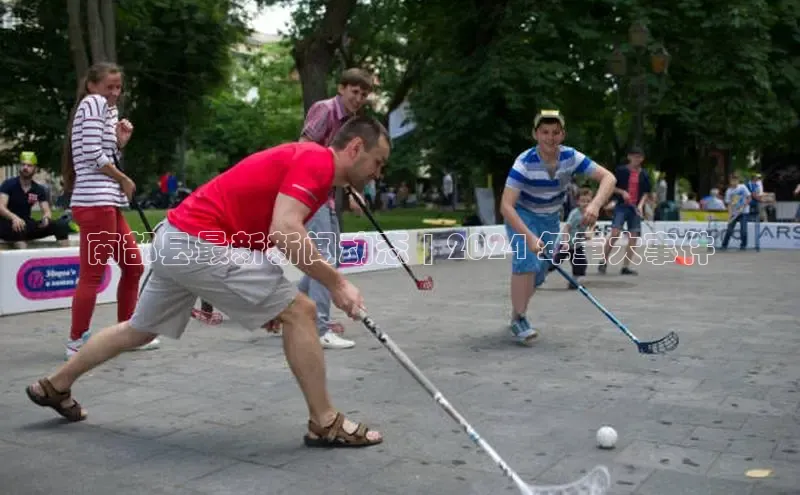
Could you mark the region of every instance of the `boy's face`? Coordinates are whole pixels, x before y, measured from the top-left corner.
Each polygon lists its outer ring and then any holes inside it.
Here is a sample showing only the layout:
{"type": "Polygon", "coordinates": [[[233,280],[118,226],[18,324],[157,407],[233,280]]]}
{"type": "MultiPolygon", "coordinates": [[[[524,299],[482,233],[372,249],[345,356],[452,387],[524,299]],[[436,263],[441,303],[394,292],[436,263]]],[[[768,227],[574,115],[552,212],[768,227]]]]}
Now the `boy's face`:
{"type": "Polygon", "coordinates": [[[357,85],[347,85],[349,86],[339,85],[338,91],[345,108],[349,113],[354,114],[360,110],[366,101],[370,93],[357,85]]]}
{"type": "Polygon", "coordinates": [[[535,132],[535,138],[538,144],[544,149],[551,152],[555,150],[563,142],[565,133],[563,127],[557,123],[541,123],[535,132]]]}
{"type": "Polygon", "coordinates": [[[579,197],[578,201],[578,205],[582,210],[586,208],[590,202],[591,200],[591,196],[589,195],[583,195],[579,197]]]}
{"type": "Polygon", "coordinates": [[[739,180],[738,177],[733,176],[730,178],[730,182],[732,186],[735,186],[739,184],[739,180]]]}
{"type": "Polygon", "coordinates": [[[642,164],[644,160],[644,155],[640,153],[636,152],[632,153],[629,153],[628,156],[629,163],[634,167],[641,167],[642,164]]]}

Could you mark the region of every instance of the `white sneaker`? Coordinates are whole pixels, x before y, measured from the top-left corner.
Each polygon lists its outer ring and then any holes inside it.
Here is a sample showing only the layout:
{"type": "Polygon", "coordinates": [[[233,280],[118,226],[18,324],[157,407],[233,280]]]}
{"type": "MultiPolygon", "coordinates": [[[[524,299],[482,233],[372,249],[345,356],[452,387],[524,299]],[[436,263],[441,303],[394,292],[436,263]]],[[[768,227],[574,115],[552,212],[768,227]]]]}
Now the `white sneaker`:
{"type": "Polygon", "coordinates": [[[91,336],[91,331],[86,331],[80,339],[72,340],[68,340],[66,344],[65,360],[69,360],[70,357],[77,353],[82,345],[88,341],[91,336]]]}
{"type": "MultiPolygon", "coordinates": [[[[69,340],[66,345],[66,354],[65,359],[68,360],[73,355],[77,353],[83,344],[87,342],[91,336],[91,332],[87,330],[79,340],[69,340]]],[[[131,349],[127,352],[154,350],[160,348],[160,339],[157,337],[150,342],[137,348],[131,349]]]]}
{"type": "Polygon", "coordinates": [[[324,349],[347,349],[351,348],[355,346],[355,342],[348,340],[342,338],[333,332],[328,330],[324,335],[320,337],[320,343],[324,349]]]}
{"type": "Polygon", "coordinates": [[[152,341],[137,348],[129,349],[128,352],[154,350],[160,348],[160,339],[157,337],[152,340],[152,341]]]}

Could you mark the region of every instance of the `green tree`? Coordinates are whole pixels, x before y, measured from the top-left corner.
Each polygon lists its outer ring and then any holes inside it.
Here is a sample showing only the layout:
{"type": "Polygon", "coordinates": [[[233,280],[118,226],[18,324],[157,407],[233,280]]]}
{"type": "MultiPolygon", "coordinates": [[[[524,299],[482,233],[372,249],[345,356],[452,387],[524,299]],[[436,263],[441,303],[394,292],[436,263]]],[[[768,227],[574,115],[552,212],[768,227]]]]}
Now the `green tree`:
{"type": "MultiPolygon", "coordinates": [[[[114,50],[126,74],[122,116],[130,119],[135,127],[134,136],[126,150],[125,168],[139,182],[154,179],[159,172],[173,167],[187,125],[200,112],[203,97],[226,83],[229,79],[233,45],[242,40],[246,32],[238,3],[226,0],[120,0],[116,5],[115,27],[117,35],[114,50]]],[[[14,29],[0,30],[0,57],[8,70],[0,71],[0,135],[13,146],[0,154],[0,163],[12,163],[22,148],[36,150],[44,167],[57,171],[69,112],[75,100],[76,74],[68,34],[68,18],[65,5],[59,9],[41,0],[27,0],[12,4],[13,11],[23,22],[14,29]]]]}
{"type": "MultiPolygon", "coordinates": [[[[230,84],[204,99],[203,117],[190,126],[189,143],[195,157],[217,157],[219,165],[214,171],[207,161],[201,168],[212,174],[231,166],[254,151],[297,139],[303,122],[301,85],[292,77],[294,63],[288,46],[278,43],[272,43],[262,47],[255,52],[238,56],[230,84]]],[[[193,181],[206,182],[212,175],[204,177],[193,176],[193,181]]]]}

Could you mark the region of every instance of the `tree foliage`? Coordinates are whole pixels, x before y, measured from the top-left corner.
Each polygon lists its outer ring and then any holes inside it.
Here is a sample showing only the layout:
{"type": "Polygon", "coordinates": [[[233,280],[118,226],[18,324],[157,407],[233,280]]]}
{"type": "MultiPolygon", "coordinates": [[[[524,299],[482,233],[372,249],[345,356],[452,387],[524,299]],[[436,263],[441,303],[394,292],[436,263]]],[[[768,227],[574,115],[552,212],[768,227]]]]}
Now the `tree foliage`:
{"type": "Polygon", "coordinates": [[[292,76],[294,65],[289,48],[283,44],[269,44],[252,53],[239,56],[229,85],[204,99],[202,117],[190,125],[189,143],[193,153],[195,167],[189,167],[189,179],[196,184],[209,180],[211,173],[227,168],[253,152],[272,146],[297,139],[303,123],[303,105],[300,85],[292,76]]]}
{"type": "MultiPolygon", "coordinates": [[[[125,73],[125,82],[122,115],[132,121],[135,127],[134,135],[126,151],[126,171],[137,180],[150,177],[170,167],[175,158],[176,149],[190,120],[197,115],[205,95],[225,84],[230,75],[232,45],[243,40],[246,31],[240,16],[239,5],[231,1],[203,0],[121,0],[116,3],[115,25],[117,58],[125,73]]],[[[13,147],[0,153],[0,163],[12,163],[22,148],[36,150],[43,167],[57,170],[69,111],[75,101],[75,90],[78,79],[74,66],[74,48],[70,51],[66,5],[56,8],[42,0],[27,0],[13,4],[14,11],[22,22],[14,29],[0,30],[1,60],[10,68],[0,74],[0,134],[13,147]]],[[[106,57],[109,48],[103,48],[106,57]]]]}

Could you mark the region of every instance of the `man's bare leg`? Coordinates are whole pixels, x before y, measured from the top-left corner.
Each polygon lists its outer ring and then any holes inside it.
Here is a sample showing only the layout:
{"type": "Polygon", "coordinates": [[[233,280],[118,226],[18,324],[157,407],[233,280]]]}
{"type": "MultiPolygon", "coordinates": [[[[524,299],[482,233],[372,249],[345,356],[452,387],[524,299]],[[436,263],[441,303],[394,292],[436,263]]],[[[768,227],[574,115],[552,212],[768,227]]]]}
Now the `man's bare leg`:
{"type": "MultiPolygon", "coordinates": [[[[47,378],[58,392],[68,391],[76,380],[85,373],[125,351],[142,346],[155,338],[156,334],[138,331],[132,328],[129,322],[123,322],[112,326],[108,327],[93,335],[89,339],[74,356],[55,373],[47,378]]],[[[32,385],[33,393],[41,396],[45,394],[38,382],[32,385]]],[[[69,407],[75,400],[70,398],[61,403],[62,407],[69,407]]],[[[86,416],[85,409],[82,416],[86,416]]]]}
{"type": "MultiPolygon", "coordinates": [[[[331,402],[327,389],[324,356],[315,322],[316,314],[315,302],[300,292],[289,307],[279,316],[283,327],[283,345],[286,358],[306,400],[311,420],[324,428],[333,422],[337,413],[331,402]]],[[[348,433],[354,433],[358,425],[346,419],[343,428],[348,433]]],[[[381,434],[375,431],[369,431],[366,438],[373,443],[382,439],[381,434]]]]}

